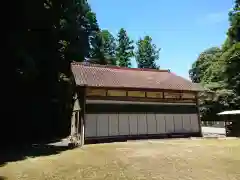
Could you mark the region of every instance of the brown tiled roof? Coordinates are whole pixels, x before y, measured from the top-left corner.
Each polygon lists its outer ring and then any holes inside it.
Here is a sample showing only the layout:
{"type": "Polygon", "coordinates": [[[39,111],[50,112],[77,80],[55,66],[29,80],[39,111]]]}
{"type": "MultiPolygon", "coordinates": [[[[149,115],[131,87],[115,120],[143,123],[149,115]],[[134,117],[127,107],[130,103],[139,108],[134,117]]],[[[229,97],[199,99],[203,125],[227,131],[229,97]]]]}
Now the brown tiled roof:
{"type": "Polygon", "coordinates": [[[93,65],[94,64],[75,63],[75,62],[71,64],[72,71],[77,85],[84,86],[82,85],[93,87],[103,87],[122,88],[155,89],[163,89],[180,90],[197,91],[201,91],[202,89],[201,87],[195,84],[190,81],[183,78],[172,73],[168,70],[138,69],[140,68],[124,68],[115,66],[93,65]]]}

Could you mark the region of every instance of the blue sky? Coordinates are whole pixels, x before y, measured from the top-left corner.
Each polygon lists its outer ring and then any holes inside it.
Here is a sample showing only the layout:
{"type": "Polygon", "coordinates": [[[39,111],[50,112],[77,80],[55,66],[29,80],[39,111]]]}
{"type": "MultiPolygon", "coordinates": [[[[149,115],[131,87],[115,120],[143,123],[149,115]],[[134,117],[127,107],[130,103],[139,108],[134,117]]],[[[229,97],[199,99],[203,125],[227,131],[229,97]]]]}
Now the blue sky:
{"type": "MultiPolygon", "coordinates": [[[[102,29],[108,29],[115,36],[121,27],[125,28],[132,40],[136,41],[145,35],[149,35],[153,38],[153,42],[161,49],[158,63],[162,69],[169,69],[173,72],[188,79],[188,71],[193,63],[201,52],[206,49],[213,46],[220,46],[225,39],[228,26],[228,13],[233,4],[233,0],[185,0],[181,1],[175,0],[98,0],[89,0],[92,10],[96,13],[99,24],[102,29]]],[[[136,67],[136,62],[133,61],[133,66],[136,67]]]]}

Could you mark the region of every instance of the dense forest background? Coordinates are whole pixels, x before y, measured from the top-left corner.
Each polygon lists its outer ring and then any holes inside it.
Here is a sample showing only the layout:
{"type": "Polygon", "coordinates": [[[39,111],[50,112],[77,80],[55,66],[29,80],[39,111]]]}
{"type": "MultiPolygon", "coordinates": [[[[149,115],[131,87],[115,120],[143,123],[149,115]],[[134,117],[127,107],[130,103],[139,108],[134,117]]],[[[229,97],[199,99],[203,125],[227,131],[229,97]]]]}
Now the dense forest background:
{"type": "MultiPolygon", "coordinates": [[[[97,19],[97,15],[93,12],[87,0],[77,0],[73,1],[67,0],[21,0],[14,2],[8,2],[3,6],[8,10],[2,21],[4,25],[2,36],[4,47],[2,58],[4,68],[2,101],[3,113],[1,118],[0,135],[1,142],[13,144],[18,143],[38,141],[61,136],[67,136],[69,132],[72,107],[72,94],[74,86],[70,67],[70,63],[73,61],[115,65],[126,67],[131,67],[131,60],[135,59],[139,68],[159,68],[156,62],[159,58],[160,49],[152,41],[150,36],[141,37],[137,42],[133,42],[124,28],[120,28],[116,38],[106,29],[100,29],[97,19]]],[[[203,98],[201,105],[202,118],[210,118],[217,112],[224,109],[237,109],[240,105],[240,70],[239,44],[240,38],[240,1],[236,0],[234,8],[229,14],[230,27],[227,34],[227,38],[221,47],[210,48],[201,54],[190,71],[190,76],[193,82],[201,83],[216,93],[214,100],[203,98]]]]}
{"type": "MultiPolygon", "coordinates": [[[[190,77],[192,81],[196,83],[201,83],[205,87],[211,91],[212,91],[214,95],[210,97],[208,93],[202,93],[200,101],[200,108],[202,121],[213,121],[218,120],[219,116],[216,116],[216,113],[226,110],[235,110],[240,109],[240,0],[236,0],[232,10],[229,13],[229,20],[230,26],[227,32],[226,39],[221,46],[217,47],[211,47],[207,49],[199,55],[198,59],[193,63],[192,67],[189,72],[190,77]]],[[[239,132],[240,126],[240,121],[235,125],[235,129],[239,132]]]]}

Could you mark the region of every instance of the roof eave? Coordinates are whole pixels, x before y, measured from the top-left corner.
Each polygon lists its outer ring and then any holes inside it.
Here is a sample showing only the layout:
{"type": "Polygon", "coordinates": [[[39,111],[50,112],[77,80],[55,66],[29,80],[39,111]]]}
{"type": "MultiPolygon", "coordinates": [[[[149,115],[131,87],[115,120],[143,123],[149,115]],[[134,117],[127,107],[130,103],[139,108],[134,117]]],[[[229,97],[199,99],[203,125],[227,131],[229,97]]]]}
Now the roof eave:
{"type": "Polygon", "coordinates": [[[122,87],[112,86],[95,86],[84,84],[79,84],[76,86],[82,87],[97,88],[115,89],[122,89],[137,90],[144,90],[142,91],[146,90],[145,91],[149,90],[156,91],[156,90],[161,91],[180,91],[191,92],[195,92],[197,93],[202,91],[204,90],[194,89],[171,89],[155,88],[149,88],[133,87],[128,87],[120,86],[122,87]]]}

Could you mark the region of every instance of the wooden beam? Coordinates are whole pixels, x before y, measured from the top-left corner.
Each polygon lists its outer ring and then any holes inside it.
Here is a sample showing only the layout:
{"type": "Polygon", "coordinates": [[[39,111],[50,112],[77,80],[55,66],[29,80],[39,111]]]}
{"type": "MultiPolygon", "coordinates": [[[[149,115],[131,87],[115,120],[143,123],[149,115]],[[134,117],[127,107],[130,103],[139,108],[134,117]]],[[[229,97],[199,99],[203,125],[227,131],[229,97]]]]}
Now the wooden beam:
{"type": "Polygon", "coordinates": [[[148,87],[150,88],[142,88],[130,87],[132,88],[128,87],[111,87],[113,86],[109,87],[105,86],[104,87],[88,86],[88,88],[96,89],[115,90],[121,90],[132,91],[130,90],[135,91],[154,91],[169,92],[187,92],[191,93],[202,92],[199,90],[200,91],[194,90],[190,90],[192,89],[186,90],[188,89],[183,90],[173,89],[159,89],[148,87]]]}
{"type": "Polygon", "coordinates": [[[101,97],[103,96],[88,96],[87,99],[92,100],[106,100],[123,101],[128,101],[145,102],[151,102],[168,103],[196,103],[196,98],[194,99],[172,99],[168,98],[170,99],[158,98],[149,98],[133,97],[119,97],[107,96],[101,97]]]}
{"type": "Polygon", "coordinates": [[[133,100],[142,101],[140,100],[147,101],[156,101],[163,102],[167,101],[178,102],[195,102],[196,96],[196,92],[180,92],[174,91],[176,92],[170,91],[139,91],[115,89],[93,88],[87,88],[86,90],[86,94],[87,98],[113,99],[119,100],[117,99],[128,100],[133,100]]]}

